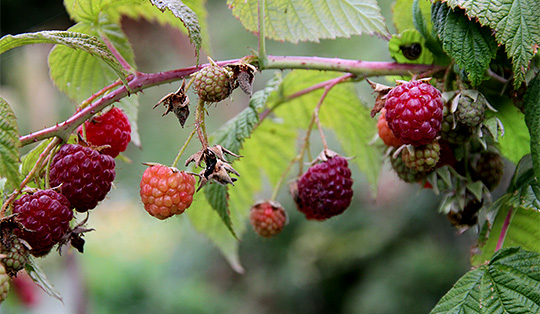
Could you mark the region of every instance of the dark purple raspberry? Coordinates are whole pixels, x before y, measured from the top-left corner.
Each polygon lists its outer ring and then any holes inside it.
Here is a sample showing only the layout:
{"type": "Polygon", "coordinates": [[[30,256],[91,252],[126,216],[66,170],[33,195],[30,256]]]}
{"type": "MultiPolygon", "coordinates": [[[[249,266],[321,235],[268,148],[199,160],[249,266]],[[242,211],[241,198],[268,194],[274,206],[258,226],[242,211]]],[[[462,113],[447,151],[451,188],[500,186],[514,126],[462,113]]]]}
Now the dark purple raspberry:
{"type": "Polygon", "coordinates": [[[63,195],[70,201],[72,205],[77,211],[82,212],[95,208],[98,203],[103,200],[111,188],[115,175],[115,162],[113,157],[101,153],[93,149],[79,145],[69,144],[65,144],[54,156],[50,172],[50,185],[53,187],[58,187],[63,195]]]}
{"type": "Polygon", "coordinates": [[[40,190],[32,194],[26,194],[14,202],[13,207],[13,213],[18,214],[16,218],[28,231],[20,229],[15,229],[15,235],[26,241],[31,247],[30,253],[35,256],[42,256],[47,254],[55,244],[59,242],[62,238],[69,230],[69,223],[73,216],[70,203],[65,196],[52,190],[40,190]]]}
{"type": "Polygon", "coordinates": [[[482,181],[487,188],[491,191],[495,189],[499,184],[502,178],[504,169],[504,163],[501,156],[497,153],[493,152],[483,152],[480,156],[472,166],[472,176],[474,180],[478,180],[482,181]]]}
{"type": "Polygon", "coordinates": [[[335,156],[324,162],[315,165],[309,168],[298,181],[298,199],[297,204],[300,211],[304,213],[307,219],[322,220],[328,219],[345,211],[350,204],[353,196],[351,173],[346,159],[340,156],[335,156]]]}
{"type": "MultiPolygon", "coordinates": [[[[109,145],[110,147],[104,149],[100,152],[115,157],[119,155],[119,153],[125,151],[131,139],[131,125],[126,115],[118,108],[114,107],[101,115],[93,117],[90,121],[85,121],[86,133],[86,138],[87,142],[95,146],[109,145]]],[[[79,128],[79,133],[82,133],[82,128],[79,128]]]]}
{"type": "Polygon", "coordinates": [[[405,144],[411,144],[415,146],[425,145],[431,142],[439,135],[443,114],[443,103],[440,91],[428,83],[421,81],[410,81],[394,87],[387,95],[385,105],[387,122],[394,135],[405,144]]]}
{"type": "Polygon", "coordinates": [[[252,206],[250,213],[250,222],[256,233],[263,237],[268,238],[275,236],[281,232],[287,221],[287,216],[283,207],[278,203],[270,201],[266,201],[264,202],[259,202],[252,206]]]}

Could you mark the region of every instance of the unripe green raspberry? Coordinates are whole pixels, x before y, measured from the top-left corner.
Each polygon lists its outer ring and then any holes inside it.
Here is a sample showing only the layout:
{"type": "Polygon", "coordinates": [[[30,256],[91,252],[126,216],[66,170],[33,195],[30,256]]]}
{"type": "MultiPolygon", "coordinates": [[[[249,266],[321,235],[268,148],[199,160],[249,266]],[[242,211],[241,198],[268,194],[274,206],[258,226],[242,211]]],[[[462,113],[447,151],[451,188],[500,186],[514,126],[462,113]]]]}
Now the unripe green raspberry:
{"type": "Polygon", "coordinates": [[[415,183],[419,182],[425,178],[428,172],[421,172],[417,170],[407,167],[403,161],[402,156],[402,152],[395,158],[391,158],[391,163],[392,167],[400,179],[406,182],[411,183],[415,183]]]}
{"type": "Polygon", "coordinates": [[[482,94],[475,90],[465,90],[460,93],[457,108],[455,114],[457,121],[458,121],[468,126],[473,127],[479,124],[483,121],[485,114],[485,98],[482,94]]]}
{"type": "Polygon", "coordinates": [[[2,303],[7,297],[10,287],[10,278],[6,272],[6,270],[3,265],[0,265],[0,303],[2,303]]]}
{"type": "Polygon", "coordinates": [[[402,158],[405,165],[410,168],[416,170],[420,172],[426,172],[434,168],[439,160],[440,154],[440,146],[437,140],[436,140],[431,143],[424,145],[412,148],[411,150],[405,148],[402,153],[402,158]]]}
{"type": "Polygon", "coordinates": [[[441,133],[440,131],[441,138],[446,140],[450,143],[455,144],[463,144],[468,142],[472,137],[474,132],[473,128],[470,127],[457,121],[454,116],[450,111],[446,105],[443,110],[443,114],[444,114],[441,126],[441,133]]]}
{"type": "Polygon", "coordinates": [[[194,74],[193,86],[200,99],[207,102],[218,102],[223,100],[229,96],[233,90],[230,73],[226,68],[218,65],[209,65],[194,74]]]}
{"type": "Polygon", "coordinates": [[[11,236],[10,239],[6,239],[3,244],[0,241],[0,254],[6,256],[0,259],[0,260],[9,276],[15,276],[17,272],[24,268],[25,265],[28,261],[28,250],[26,246],[22,243],[20,239],[15,236],[11,236]]]}

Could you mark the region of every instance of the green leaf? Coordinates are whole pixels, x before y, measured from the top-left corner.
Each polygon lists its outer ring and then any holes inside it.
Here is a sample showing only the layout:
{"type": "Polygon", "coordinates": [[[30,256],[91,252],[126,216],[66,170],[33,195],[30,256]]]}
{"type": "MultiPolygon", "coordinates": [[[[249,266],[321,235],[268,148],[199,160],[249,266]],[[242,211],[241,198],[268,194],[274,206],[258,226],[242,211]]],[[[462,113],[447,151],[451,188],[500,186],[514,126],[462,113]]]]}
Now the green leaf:
{"type": "MultiPolygon", "coordinates": [[[[51,77],[59,89],[64,92],[74,101],[78,103],[86,99],[96,92],[115,81],[116,77],[114,72],[97,58],[84,52],[57,45],[53,49],[49,55],[49,64],[51,77]]],[[[110,21],[106,14],[99,15],[99,24],[92,24],[85,22],[81,22],[68,29],[75,32],[87,34],[93,36],[99,36],[98,33],[103,32],[129,64],[134,64],[134,54],[128,41],[120,26],[110,21]]],[[[123,98],[117,106],[123,109],[127,116],[131,124],[132,130],[132,142],[139,147],[140,143],[137,124],[138,102],[138,95],[131,94],[131,96],[123,98]]]]}
{"type": "Polygon", "coordinates": [[[540,75],[536,75],[533,80],[530,81],[523,99],[524,100],[525,116],[525,121],[530,134],[530,146],[535,176],[540,179],[540,75]]]}
{"type": "Polygon", "coordinates": [[[466,72],[467,77],[473,86],[478,86],[481,82],[487,78],[485,73],[488,68],[491,61],[496,55],[497,49],[497,45],[495,41],[491,36],[491,32],[489,28],[483,27],[467,18],[462,10],[458,9],[453,10],[445,4],[438,2],[433,5],[433,15],[434,25],[439,37],[442,41],[444,51],[455,61],[459,68],[466,72]]]}
{"type": "Polygon", "coordinates": [[[60,294],[53,286],[49,281],[46,276],[44,272],[39,268],[31,256],[30,257],[30,262],[25,265],[25,269],[28,274],[37,285],[46,293],[50,296],[55,298],[63,303],[63,300],[60,294]]]}
{"type": "Polygon", "coordinates": [[[21,160],[22,162],[21,173],[23,176],[27,176],[34,166],[39,158],[40,154],[42,153],[52,140],[53,139],[49,139],[43,141],[29,152],[26,154],[22,156],[21,160]]]}
{"type": "MultiPolygon", "coordinates": [[[[377,185],[382,158],[380,150],[370,143],[377,131],[376,120],[371,118],[369,109],[360,102],[353,83],[344,83],[333,87],[325,99],[320,112],[320,120],[322,125],[334,132],[345,154],[354,158],[351,162],[357,165],[366,176],[374,191],[377,185]]],[[[275,114],[283,119],[289,124],[298,128],[307,128],[314,108],[317,104],[322,94],[323,90],[318,90],[292,100],[274,110],[275,114]]],[[[296,70],[287,75],[283,83],[281,92],[284,97],[326,80],[337,78],[335,73],[296,70]]]]}
{"type": "Polygon", "coordinates": [[[539,267],[540,261],[540,254],[526,251],[520,248],[512,247],[497,251],[489,263],[470,271],[457,281],[453,288],[442,298],[431,312],[431,314],[444,313],[475,313],[479,314],[506,313],[540,313],[540,271],[539,267]]]}
{"type": "Polygon", "coordinates": [[[214,208],[225,225],[229,230],[233,236],[237,238],[237,236],[233,228],[228,207],[228,192],[226,186],[215,184],[217,183],[213,183],[204,188],[204,193],[206,198],[211,207],[214,208]]]}
{"type": "Polygon", "coordinates": [[[504,127],[504,135],[499,140],[499,147],[502,154],[508,159],[514,163],[517,164],[522,157],[530,153],[530,136],[525,123],[525,116],[515,107],[510,99],[503,97],[499,97],[494,101],[490,101],[490,103],[498,103],[497,110],[499,112],[493,113],[502,123],[504,127]]]}
{"type": "MultiPolygon", "coordinates": [[[[413,20],[413,0],[396,0],[396,1],[392,9],[393,15],[393,21],[398,33],[402,33],[404,31],[408,29],[416,29],[413,20]]],[[[431,15],[431,2],[428,0],[419,0],[418,5],[419,9],[424,17],[424,19],[428,24],[428,29],[431,25],[430,19],[431,15]]]]}
{"type": "Polygon", "coordinates": [[[20,162],[18,149],[20,145],[19,138],[19,133],[16,118],[10,106],[4,99],[0,97],[0,177],[6,178],[10,184],[17,187],[20,182],[19,166],[20,162]]]}
{"type": "MultiPolygon", "coordinates": [[[[352,35],[369,34],[376,34],[383,37],[388,37],[388,31],[384,23],[384,19],[380,12],[380,8],[375,0],[330,0],[326,1],[306,0],[275,0],[266,2],[265,13],[265,23],[266,37],[271,39],[296,43],[300,41],[312,41],[317,42],[321,39],[332,39],[338,37],[348,38],[352,35]]],[[[247,30],[258,33],[258,0],[228,0],[227,3],[232,10],[234,16],[238,18],[247,30]]]]}
{"type": "Polygon", "coordinates": [[[505,50],[513,61],[513,68],[515,80],[513,85],[518,86],[525,80],[525,76],[531,60],[536,53],[540,39],[540,9],[537,0],[447,0],[448,4],[454,8],[459,7],[465,9],[467,15],[471,18],[477,19],[481,25],[490,27],[495,33],[496,41],[500,44],[505,46],[505,50]]]}
{"type": "Polygon", "coordinates": [[[473,266],[481,265],[488,261],[494,253],[505,222],[510,211],[512,210],[504,241],[503,248],[518,246],[522,247],[523,249],[540,253],[540,242],[537,240],[540,239],[540,210],[526,207],[518,207],[514,208],[508,204],[502,206],[499,210],[491,227],[487,236],[487,242],[485,236],[479,240],[486,243],[478,247],[478,252],[472,256],[471,261],[473,266]]]}
{"type": "Polygon", "coordinates": [[[516,167],[515,171],[508,189],[508,193],[512,193],[517,190],[522,188],[524,186],[529,185],[533,182],[535,178],[532,158],[530,154],[523,157],[519,162],[516,167]]]}
{"type": "Polygon", "coordinates": [[[198,19],[196,13],[192,10],[180,0],[150,0],[152,4],[156,6],[159,10],[164,11],[168,9],[174,14],[174,16],[181,20],[188,32],[191,42],[195,45],[197,58],[198,58],[202,42],[201,34],[201,30],[198,19]]]}
{"type": "Polygon", "coordinates": [[[115,58],[105,44],[104,44],[95,36],[87,34],[67,31],[40,31],[42,32],[20,34],[15,36],[7,35],[0,39],[0,54],[10,49],[24,45],[40,43],[48,43],[59,44],[79,51],[83,51],[91,55],[104,61],[116,75],[127,86],[126,74],[119,62],[115,58]]]}

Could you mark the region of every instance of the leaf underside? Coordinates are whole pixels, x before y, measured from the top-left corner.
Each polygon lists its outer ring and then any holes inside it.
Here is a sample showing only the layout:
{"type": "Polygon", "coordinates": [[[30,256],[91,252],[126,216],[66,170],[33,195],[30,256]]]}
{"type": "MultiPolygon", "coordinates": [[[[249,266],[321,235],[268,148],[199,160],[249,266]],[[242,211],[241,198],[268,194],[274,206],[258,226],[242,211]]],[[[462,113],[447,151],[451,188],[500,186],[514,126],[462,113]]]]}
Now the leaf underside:
{"type": "Polygon", "coordinates": [[[18,149],[20,145],[18,128],[15,116],[10,106],[4,99],[0,97],[0,176],[5,178],[13,185],[18,185],[19,177],[20,177],[18,168],[20,163],[18,149]]]}
{"type": "MultiPolygon", "coordinates": [[[[376,0],[330,0],[326,1],[316,0],[276,0],[274,1],[266,1],[265,12],[265,36],[271,39],[296,43],[300,41],[312,41],[317,42],[321,39],[332,39],[338,37],[348,38],[352,35],[369,34],[375,34],[385,38],[389,35],[376,0]]],[[[258,0],[228,0],[227,3],[232,10],[233,15],[238,18],[247,30],[258,33],[258,0]]]]}

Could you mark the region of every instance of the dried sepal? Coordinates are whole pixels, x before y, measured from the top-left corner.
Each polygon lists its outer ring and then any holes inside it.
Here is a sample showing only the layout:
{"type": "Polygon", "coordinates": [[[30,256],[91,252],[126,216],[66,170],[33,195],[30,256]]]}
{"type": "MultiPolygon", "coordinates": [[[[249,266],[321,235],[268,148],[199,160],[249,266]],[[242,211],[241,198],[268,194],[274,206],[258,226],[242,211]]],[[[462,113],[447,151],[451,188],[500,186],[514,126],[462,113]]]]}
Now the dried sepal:
{"type": "Polygon", "coordinates": [[[180,123],[183,128],[190,113],[189,108],[190,101],[188,96],[185,90],[185,80],[183,80],[182,84],[178,90],[174,93],[171,93],[162,98],[153,108],[155,108],[161,104],[167,107],[166,112],[162,115],[164,116],[173,111],[180,123]]]}
{"type": "Polygon", "coordinates": [[[250,96],[252,95],[252,86],[255,74],[257,70],[254,66],[248,63],[242,62],[238,62],[227,65],[227,67],[231,70],[232,74],[231,78],[232,82],[233,89],[240,87],[244,93],[250,96]]]}
{"type": "Polygon", "coordinates": [[[375,94],[376,92],[377,94],[375,104],[372,110],[371,111],[371,116],[372,118],[379,112],[384,108],[386,100],[386,96],[390,91],[393,87],[374,82],[368,79],[365,80],[370,84],[375,94]]]}

